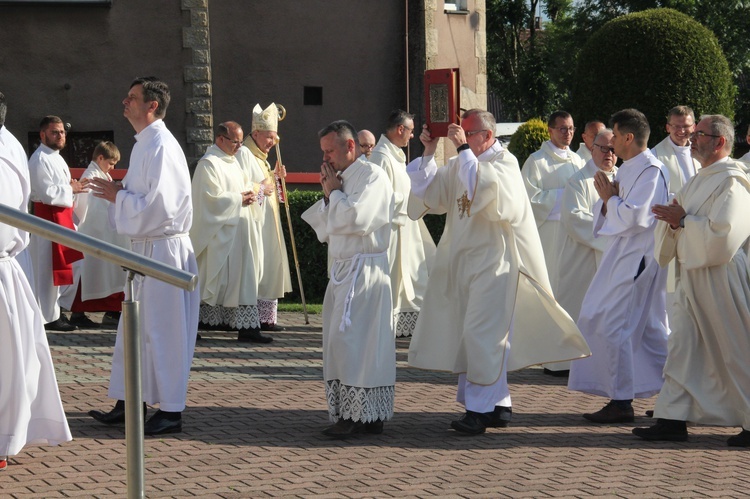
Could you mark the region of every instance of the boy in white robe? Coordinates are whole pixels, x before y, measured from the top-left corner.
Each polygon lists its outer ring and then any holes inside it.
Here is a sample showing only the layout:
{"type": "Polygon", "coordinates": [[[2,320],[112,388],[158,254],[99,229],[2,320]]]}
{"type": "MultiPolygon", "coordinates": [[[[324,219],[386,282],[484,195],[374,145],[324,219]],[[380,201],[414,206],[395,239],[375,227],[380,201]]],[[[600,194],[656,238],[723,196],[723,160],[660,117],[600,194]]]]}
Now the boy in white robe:
{"type": "MultiPolygon", "coordinates": [[[[100,326],[85,315],[85,312],[105,312],[101,325],[116,327],[119,321],[121,306],[123,299],[126,274],[121,267],[94,257],[84,255],[84,259],[73,263],[74,281],[61,295],[59,304],[71,311],[70,322],[80,328],[95,328],[100,326]]],[[[109,224],[108,211],[109,203],[88,193],[77,194],[74,210],[78,231],[124,248],[129,248],[129,240],[126,236],[118,234],[109,224]]],[[[102,141],[94,149],[92,161],[80,179],[100,178],[111,181],[110,172],[120,160],[120,153],[116,145],[108,141],[102,141]]]]}
{"type": "MultiPolygon", "coordinates": [[[[60,397],[51,356],[40,311],[25,275],[16,261],[16,257],[28,243],[28,234],[9,225],[0,224],[0,436],[0,471],[6,468],[8,457],[18,454],[26,445],[33,444],[57,445],[72,439],[60,397]]],[[[29,195],[29,181],[25,164],[19,165],[6,148],[0,147],[0,203],[26,212],[29,195]]]]}
{"type": "Polygon", "coordinates": [[[677,259],[678,275],[672,329],[664,374],[665,380],[655,406],[656,425],[632,429],[634,434],[646,440],[684,441],[688,439],[687,421],[708,425],[742,426],[741,433],[728,439],[728,446],[750,447],[750,362],[747,355],[750,350],[750,283],[746,255],[742,246],[750,235],[750,218],[746,215],[750,202],[750,183],[740,164],[729,158],[734,140],[734,126],[730,120],[720,115],[702,116],[692,137],[691,154],[703,167],[688,181],[671,204],[654,206],[652,210],[658,220],[655,254],[661,266],[677,259]]]}
{"type": "Polygon", "coordinates": [[[613,183],[603,172],[596,172],[594,185],[601,198],[594,207],[594,235],[610,237],[600,265],[584,298],[577,324],[592,350],[592,356],[572,365],[568,385],[569,389],[609,398],[610,402],[601,410],[583,415],[585,419],[599,424],[630,422],[634,420],[632,398],[648,398],[658,392],[663,382],[662,371],[666,355],[667,327],[665,297],[666,274],[653,257],[655,219],[649,210],[653,204],[666,204],[668,197],[668,172],[646,147],[650,131],[646,116],[634,109],[626,109],[612,115],[613,133],[612,145],[616,154],[624,160],[613,183]]]}
{"type": "Polygon", "coordinates": [[[383,422],[393,417],[396,368],[395,345],[392,322],[392,302],[387,253],[394,209],[394,197],[390,182],[381,168],[364,160],[359,152],[356,130],[347,121],[335,121],[320,131],[319,136],[324,162],[321,168],[321,183],[325,197],[304,212],[302,218],[313,227],[320,241],[328,243],[329,259],[332,263],[323,306],[323,369],[330,420],[336,423],[323,430],[323,434],[336,438],[346,438],[356,433],[382,433],[383,422]]]}
{"type": "MultiPolygon", "coordinates": [[[[192,219],[191,182],[186,159],[180,145],[162,121],[170,98],[168,86],[154,77],[135,79],[123,103],[125,115],[137,133],[128,171],[121,185],[104,179],[92,179],[93,195],[110,201],[110,219],[117,231],[130,237],[132,250],[196,275],[198,270],[189,235],[192,219]]],[[[145,423],[144,432],[148,435],[182,432],[181,414],[185,407],[189,373],[196,342],[200,296],[199,290],[186,291],[149,277],[135,279],[133,299],[140,302],[140,328],[143,334],[142,355],[143,397],[146,405],[159,404],[159,410],[145,423]]],[[[90,411],[91,417],[105,424],[119,424],[125,421],[125,394],[123,333],[121,321],[117,334],[108,396],[118,401],[110,412],[90,411]]]]}
{"type": "Polygon", "coordinates": [[[451,124],[447,135],[460,153],[439,169],[434,160],[438,139],[432,138],[425,124],[420,139],[425,146],[424,155],[406,166],[412,185],[409,215],[415,219],[427,213],[446,213],[446,224],[430,274],[423,304],[409,348],[409,365],[420,368],[459,373],[457,399],[465,408],[465,415],[451,423],[452,428],[462,433],[474,435],[484,433],[488,427],[505,427],[511,422],[512,410],[506,372],[541,363],[576,359],[590,355],[589,350],[574,322],[555,301],[551,293],[541,245],[528,198],[524,194],[522,177],[516,159],[494,138],[495,120],[491,113],[476,108],[463,113],[461,125],[451,124]]]}

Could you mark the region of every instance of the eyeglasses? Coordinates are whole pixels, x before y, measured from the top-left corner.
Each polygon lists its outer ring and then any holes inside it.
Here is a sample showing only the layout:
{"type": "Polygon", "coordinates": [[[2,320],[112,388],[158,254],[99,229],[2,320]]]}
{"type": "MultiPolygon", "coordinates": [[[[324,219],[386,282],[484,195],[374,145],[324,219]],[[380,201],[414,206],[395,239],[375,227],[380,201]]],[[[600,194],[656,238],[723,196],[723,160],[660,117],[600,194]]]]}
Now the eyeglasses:
{"type": "Polygon", "coordinates": [[[693,139],[706,136],[708,137],[717,138],[723,137],[720,135],[716,135],[708,134],[702,131],[697,131],[690,134],[690,139],[693,139]]]}
{"type": "Polygon", "coordinates": [[[411,128],[404,125],[399,125],[403,127],[406,131],[411,132],[414,130],[414,127],[411,127],[411,128]]]}
{"type": "Polygon", "coordinates": [[[560,127],[556,128],[552,128],[552,129],[557,130],[561,133],[565,134],[566,133],[574,133],[576,129],[576,127],[560,127]]]}
{"type": "Polygon", "coordinates": [[[238,146],[242,144],[242,140],[233,140],[226,136],[222,135],[219,136],[221,137],[228,141],[232,143],[233,145],[238,146]]]}
{"type": "Polygon", "coordinates": [[[363,144],[361,143],[359,144],[362,149],[373,149],[374,147],[374,145],[368,144],[363,144]]]}
{"type": "Polygon", "coordinates": [[[475,130],[473,131],[466,131],[465,134],[468,137],[472,136],[479,133],[486,132],[489,130],[475,130]]]}
{"type": "Polygon", "coordinates": [[[608,146],[604,146],[594,143],[593,145],[599,149],[603,154],[611,153],[611,154],[615,155],[615,151],[614,148],[608,146]]]}
{"type": "Polygon", "coordinates": [[[686,131],[693,127],[695,125],[675,125],[668,123],[668,127],[669,126],[679,131],[686,131]]]}

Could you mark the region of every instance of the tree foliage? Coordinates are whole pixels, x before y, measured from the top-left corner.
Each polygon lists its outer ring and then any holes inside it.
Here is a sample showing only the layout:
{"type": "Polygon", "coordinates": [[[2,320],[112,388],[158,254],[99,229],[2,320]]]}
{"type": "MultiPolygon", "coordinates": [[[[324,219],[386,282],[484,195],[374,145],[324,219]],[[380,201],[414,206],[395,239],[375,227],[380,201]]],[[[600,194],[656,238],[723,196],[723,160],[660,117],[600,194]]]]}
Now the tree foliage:
{"type": "Polygon", "coordinates": [[[508,149],[517,159],[521,168],[529,156],[536,151],[540,149],[543,143],[550,138],[548,126],[546,122],[538,118],[532,118],[519,127],[511,137],[508,149]]]}
{"type": "Polygon", "coordinates": [[[691,106],[698,115],[705,113],[721,113],[731,118],[734,114],[734,102],[735,90],[728,64],[713,33],[688,16],[671,9],[652,9],[620,17],[607,23],[591,36],[581,51],[575,79],[572,111],[580,122],[596,119],[603,119],[623,108],[636,107],[650,119],[652,130],[652,146],[666,135],[664,127],[668,110],[679,103],[691,106]]]}

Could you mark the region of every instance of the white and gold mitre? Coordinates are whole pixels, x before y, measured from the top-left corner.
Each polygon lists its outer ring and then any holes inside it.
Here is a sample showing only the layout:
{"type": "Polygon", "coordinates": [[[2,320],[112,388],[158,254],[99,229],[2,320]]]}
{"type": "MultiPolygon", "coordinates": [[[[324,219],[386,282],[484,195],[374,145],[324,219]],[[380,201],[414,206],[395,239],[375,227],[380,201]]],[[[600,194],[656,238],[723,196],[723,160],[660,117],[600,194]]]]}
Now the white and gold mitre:
{"type": "Polygon", "coordinates": [[[260,105],[256,104],[253,110],[253,115],[252,120],[251,131],[271,131],[278,132],[279,113],[278,108],[275,103],[271,103],[265,110],[261,109],[260,105]]]}

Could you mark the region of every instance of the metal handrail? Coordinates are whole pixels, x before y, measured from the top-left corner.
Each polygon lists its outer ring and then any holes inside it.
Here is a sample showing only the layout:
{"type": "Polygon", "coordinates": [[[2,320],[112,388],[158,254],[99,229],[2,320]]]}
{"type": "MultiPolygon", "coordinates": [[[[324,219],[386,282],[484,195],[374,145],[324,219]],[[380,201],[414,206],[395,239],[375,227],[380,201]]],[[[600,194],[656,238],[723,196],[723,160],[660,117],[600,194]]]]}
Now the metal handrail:
{"type": "Polygon", "coordinates": [[[0,203],[0,222],[4,223],[55,242],[133,271],[139,274],[151,277],[188,291],[193,291],[197,285],[197,276],[190,273],[93,237],[72,230],[0,203]]]}
{"type": "Polygon", "coordinates": [[[138,302],[134,299],[133,284],[135,273],[151,277],[188,291],[194,291],[197,285],[197,276],[109,243],[64,227],[0,203],[0,222],[12,226],[122,267],[128,272],[125,289],[125,300],[122,305],[122,325],[125,362],[125,408],[128,499],[141,499],[145,497],[144,427],[142,408],[142,390],[139,311],[138,302]]]}

